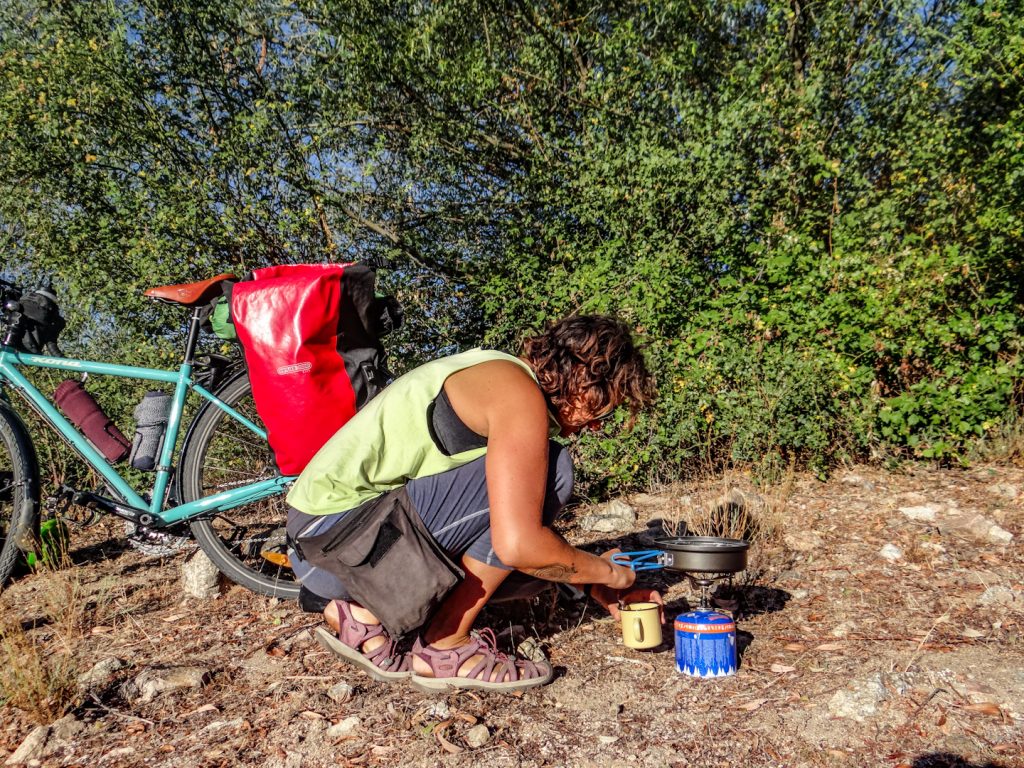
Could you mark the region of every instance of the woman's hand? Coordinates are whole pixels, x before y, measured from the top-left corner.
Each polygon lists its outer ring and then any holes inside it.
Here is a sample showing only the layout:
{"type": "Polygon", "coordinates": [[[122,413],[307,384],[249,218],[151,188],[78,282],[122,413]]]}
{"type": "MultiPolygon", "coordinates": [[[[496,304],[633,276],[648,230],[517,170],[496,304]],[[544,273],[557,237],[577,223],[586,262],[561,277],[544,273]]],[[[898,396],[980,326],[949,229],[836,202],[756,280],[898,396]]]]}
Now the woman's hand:
{"type": "MultiPolygon", "coordinates": [[[[597,602],[606,608],[615,620],[620,620],[619,603],[646,602],[654,602],[658,604],[661,621],[665,621],[663,599],[658,591],[650,588],[633,588],[635,581],[635,572],[628,568],[612,564],[612,568],[618,571],[626,571],[628,576],[623,583],[593,584],[591,591],[591,597],[597,602]]],[[[610,560],[613,555],[621,551],[616,548],[603,553],[600,557],[610,560]]]]}
{"type": "Polygon", "coordinates": [[[609,561],[612,570],[611,577],[600,585],[615,590],[626,590],[634,584],[636,577],[635,572],[630,568],[616,564],[611,562],[611,557],[621,551],[617,548],[608,551],[602,554],[601,558],[609,561]]]}
{"type": "Polygon", "coordinates": [[[593,585],[591,592],[591,597],[605,608],[616,621],[620,620],[619,603],[626,604],[641,602],[653,602],[658,604],[661,624],[665,623],[664,605],[662,597],[657,590],[643,587],[626,591],[613,590],[603,585],[593,585]]]}

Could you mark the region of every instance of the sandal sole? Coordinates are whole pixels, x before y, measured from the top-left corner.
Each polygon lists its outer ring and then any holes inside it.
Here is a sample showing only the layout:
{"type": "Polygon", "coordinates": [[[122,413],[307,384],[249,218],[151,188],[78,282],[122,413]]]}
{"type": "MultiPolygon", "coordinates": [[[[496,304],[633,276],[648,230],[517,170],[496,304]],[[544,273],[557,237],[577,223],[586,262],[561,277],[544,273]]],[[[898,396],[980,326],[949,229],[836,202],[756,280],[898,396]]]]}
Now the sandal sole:
{"type": "Polygon", "coordinates": [[[413,673],[410,678],[410,684],[416,689],[425,693],[438,693],[454,689],[502,692],[513,692],[547,684],[553,677],[553,669],[549,668],[547,674],[542,676],[511,682],[491,682],[462,677],[450,678],[438,678],[421,676],[413,673]]]}
{"type": "Polygon", "coordinates": [[[392,682],[409,679],[413,675],[412,671],[396,672],[387,672],[374,665],[361,652],[346,645],[324,627],[317,627],[314,634],[320,645],[343,661],[359,669],[378,681],[385,682],[392,682]]]}

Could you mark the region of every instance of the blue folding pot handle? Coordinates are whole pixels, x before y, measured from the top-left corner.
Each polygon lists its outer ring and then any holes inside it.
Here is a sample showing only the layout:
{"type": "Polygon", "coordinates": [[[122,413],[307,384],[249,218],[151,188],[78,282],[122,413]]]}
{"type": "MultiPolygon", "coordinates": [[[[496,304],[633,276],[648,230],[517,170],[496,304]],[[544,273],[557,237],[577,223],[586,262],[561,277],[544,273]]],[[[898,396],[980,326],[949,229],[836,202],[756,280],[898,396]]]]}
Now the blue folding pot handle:
{"type": "Polygon", "coordinates": [[[654,570],[664,568],[664,564],[661,559],[664,554],[662,550],[641,550],[643,551],[626,552],[622,552],[612,555],[611,560],[615,564],[629,568],[635,572],[639,571],[654,570]]]}

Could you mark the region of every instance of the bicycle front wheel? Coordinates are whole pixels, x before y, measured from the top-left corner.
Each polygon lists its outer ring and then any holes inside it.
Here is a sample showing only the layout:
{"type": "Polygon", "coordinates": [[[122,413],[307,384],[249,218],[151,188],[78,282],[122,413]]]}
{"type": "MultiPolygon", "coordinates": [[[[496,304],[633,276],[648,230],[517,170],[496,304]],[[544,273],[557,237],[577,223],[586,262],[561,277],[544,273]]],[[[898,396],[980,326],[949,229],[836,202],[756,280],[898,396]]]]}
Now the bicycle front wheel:
{"type": "Polygon", "coordinates": [[[22,550],[29,547],[38,533],[39,519],[39,486],[37,462],[34,448],[24,424],[5,402],[0,401],[0,589],[6,583],[22,550]]]}
{"type": "MultiPolygon", "coordinates": [[[[288,562],[285,540],[287,509],[283,493],[226,512],[213,518],[193,521],[190,528],[203,551],[229,579],[258,593],[289,599],[298,599],[299,588],[288,562]]],[[[270,478],[278,474],[269,446],[264,440],[212,403],[206,403],[197,415],[185,438],[182,448],[178,476],[179,499],[183,502],[194,501],[232,488],[270,478]]],[[[256,424],[262,425],[255,407],[248,378],[244,373],[228,381],[216,394],[225,403],[256,424]]]]}

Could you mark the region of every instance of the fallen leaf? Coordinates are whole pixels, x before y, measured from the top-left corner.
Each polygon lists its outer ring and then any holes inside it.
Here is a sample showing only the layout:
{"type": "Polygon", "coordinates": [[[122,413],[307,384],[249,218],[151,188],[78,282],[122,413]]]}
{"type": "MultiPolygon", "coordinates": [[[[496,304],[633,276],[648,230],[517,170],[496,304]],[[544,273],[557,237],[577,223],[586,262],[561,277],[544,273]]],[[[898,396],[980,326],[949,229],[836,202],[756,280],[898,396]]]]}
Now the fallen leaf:
{"type": "Polygon", "coordinates": [[[972,639],[984,637],[986,633],[973,628],[969,627],[964,629],[962,635],[966,638],[972,639]]]}
{"type": "Polygon", "coordinates": [[[1002,712],[999,706],[992,702],[980,702],[982,703],[968,704],[963,707],[965,710],[995,717],[1002,717],[1002,712]]]}
{"type": "Polygon", "coordinates": [[[186,614],[176,614],[169,616],[162,619],[165,623],[172,623],[178,621],[186,616],[186,614]]]}
{"type": "Polygon", "coordinates": [[[839,759],[844,759],[844,760],[848,757],[847,753],[837,749],[827,749],[826,752],[833,757],[839,759]]]}
{"type": "Polygon", "coordinates": [[[777,673],[787,673],[796,671],[796,667],[774,663],[770,667],[770,671],[777,673]]]}
{"type": "Polygon", "coordinates": [[[815,647],[815,650],[824,651],[832,651],[839,650],[843,647],[842,643],[836,642],[828,642],[815,647]]]}
{"type": "Polygon", "coordinates": [[[806,646],[799,643],[790,643],[786,645],[785,644],[784,649],[788,651],[798,652],[802,652],[806,650],[806,646]]]}
{"type": "Polygon", "coordinates": [[[283,657],[287,655],[287,651],[286,651],[280,646],[275,643],[273,643],[266,648],[266,653],[271,656],[276,657],[283,657]]]}
{"type": "Polygon", "coordinates": [[[170,753],[176,751],[174,745],[169,744],[165,744],[158,747],[157,751],[163,753],[170,753]]]}
{"type": "Polygon", "coordinates": [[[96,635],[109,633],[114,631],[113,627],[102,625],[98,625],[91,628],[91,634],[96,635]]]}
{"type": "Polygon", "coordinates": [[[211,704],[206,704],[185,714],[186,717],[197,714],[208,712],[214,712],[219,711],[215,705],[211,704]]]}
{"type": "Polygon", "coordinates": [[[449,719],[437,724],[434,728],[434,734],[441,747],[451,754],[458,754],[465,750],[446,739],[444,735],[444,731],[453,721],[449,719]]]}
{"type": "Polygon", "coordinates": [[[743,704],[738,707],[741,710],[750,712],[755,710],[761,707],[768,700],[764,699],[756,699],[743,704]]]}
{"type": "Polygon", "coordinates": [[[326,718],[319,713],[314,711],[306,710],[299,713],[297,716],[306,720],[321,720],[326,718]]]}
{"type": "Polygon", "coordinates": [[[997,752],[1002,753],[1011,752],[1017,748],[1016,745],[1009,743],[999,743],[992,746],[992,750],[997,752]]]}

